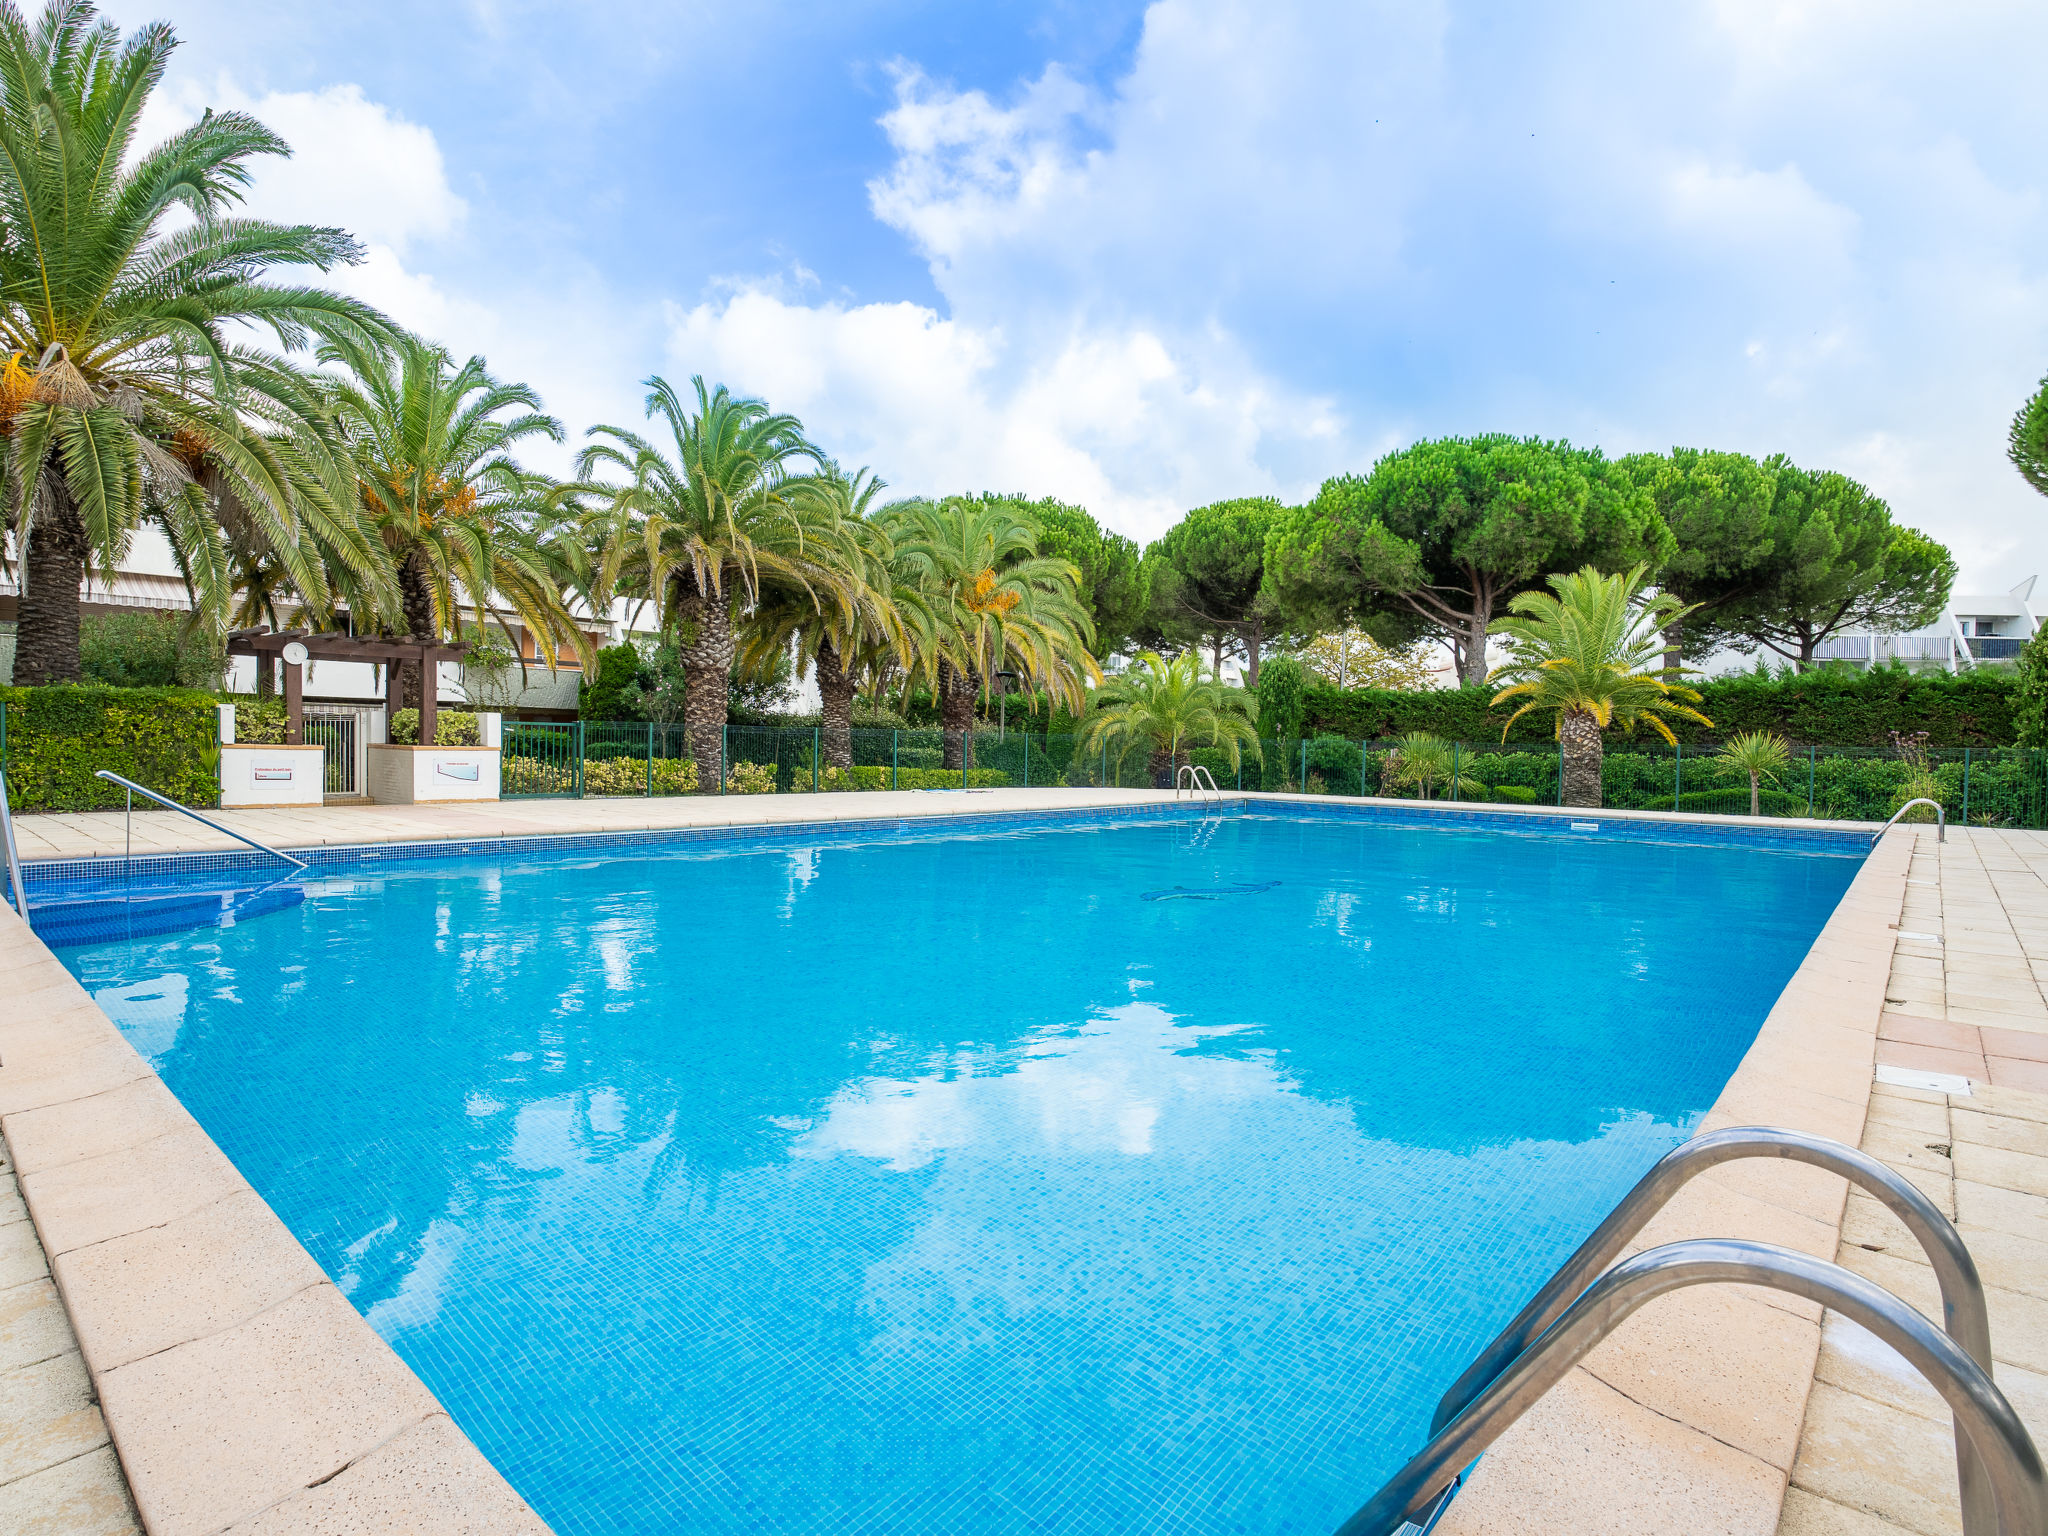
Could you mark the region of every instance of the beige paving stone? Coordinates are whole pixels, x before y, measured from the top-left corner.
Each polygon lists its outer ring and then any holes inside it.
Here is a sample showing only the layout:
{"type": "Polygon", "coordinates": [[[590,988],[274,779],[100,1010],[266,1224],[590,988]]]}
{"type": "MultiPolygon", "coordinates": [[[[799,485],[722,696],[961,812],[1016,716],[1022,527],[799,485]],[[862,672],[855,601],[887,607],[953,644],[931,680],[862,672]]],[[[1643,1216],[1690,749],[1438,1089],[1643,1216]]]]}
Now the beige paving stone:
{"type": "Polygon", "coordinates": [[[1959,1500],[1952,1433],[1941,1424],[1817,1380],[1809,1401],[1804,1432],[1791,1480],[1794,1487],[1897,1524],[1922,1536],[1961,1536],[1959,1500]]]}
{"type": "Polygon", "coordinates": [[[2015,1364],[2035,1373],[2048,1373],[2048,1301],[2041,1297],[1987,1286],[1987,1307],[1990,1317],[1994,1360],[2015,1364]]]}
{"type": "Polygon", "coordinates": [[[1974,1183],[1966,1180],[1956,1180],[1955,1188],[1958,1224],[2013,1233],[2048,1243],[2048,1198],[1974,1183]]]}
{"type": "Polygon", "coordinates": [[[148,1064],[123,1040],[97,1009],[88,1005],[75,1014],[66,1026],[76,1032],[73,1042],[60,1049],[20,1050],[12,1040],[13,1030],[0,1039],[0,1116],[92,1095],[151,1074],[148,1064]]]}
{"type": "Polygon", "coordinates": [[[2048,1095],[2023,1089],[1984,1085],[1978,1087],[1969,1103],[1970,1107],[2005,1117],[2048,1124],[2048,1095]]]}
{"type": "Polygon", "coordinates": [[[444,1415],[438,1412],[352,1465],[326,1483],[308,1489],[229,1529],[228,1536],[377,1536],[400,1530],[432,1531],[440,1536],[548,1536],[548,1529],[444,1415]]]}
{"type": "Polygon", "coordinates": [[[0,1227],[28,1221],[28,1211],[20,1195],[12,1174],[0,1184],[0,1227]]]}
{"type": "Polygon", "coordinates": [[[112,1450],[103,1447],[0,1487],[0,1530],[21,1536],[127,1536],[140,1530],[123,1484],[120,1467],[112,1450]]]}
{"type": "Polygon", "coordinates": [[[324,1273],[253,1190],[244,1189],[169,1222],[64,1253],[55,1262],[56,1277],[76,1319],[80,1345],[96,1370],[103,1372],[186,1341],[220,1331],[325,1280],[324,1273]]]}
{"type": "Polygon", "coordinates": [[[2048,1296],[2048,1243],[2010,1233],[1961,1224],[1959,1230],[1977,1265],[1983,1284],[2001,1289],[2034,1296],[2048,1296]]]}
{"type": "Polygon", "coordinates": [[[53,1283],[45,1278],[0,1291],[0,1372],[22,1368],[59,1356],[74,1347],[66,1313],[53,1283]]]}
{"type": "Polygon", "coordinates": [[[37,1239],[32,1223],[25,1220],[0,1226],[0,1292],[45,1276],[48,1272],[41,1246],[37,1239]]]}
{"type": "Polygon", "coordinates": [[[103,1410],[127,1471],[136,1503],[153,1536],[192,1536],[220,1529],[319,1483],[438,1410],[434,1399],[330,1285],[302,1292],[245,1323],[107,1372],[99,1378],[103,1410]]]}
{"type": "Polygon", "coordinates": [[[1954,1176],[1954,1162],[1949,1150],[1953,1145],[1948,1131],[1932,1134],[1910,1132],[1883,1125],[1867,1125],[1861,1143],[1861,1149],[1894,1166],[1901,1166],[1947,1178],[1954,1176]]]}
{"type": "Polygon", "coordinates": [[[0,1373],[0,1485],[42,1470],[109,1443],[83,1360],[74,1349],[35,1365],[0,1373]]]}
{"type": "Polygon", "coordinates": [[[1958,1105],[1950,1117],[1954,1143],[1994,1148],[2048,1160],[2048,1123],[1989,1113],[1958,1105]]]}
{"type": "Polygon", "coordinates": [[[101,1093],[6,1116],[4,1130],[22,1173],[37,1172],[68,1162],[130,1148],[193,1124],[192,1118],[154,1072],[101,1093]]]}
{"type": "Polygon", "coordinates": [[[1948,1109],[1945,1101],[1927,1102],[1872,1093],[1866,1122],[1921,1134],[1928,1140],[1938,1141],[1948,1139],[1951,1129],[1948,1109]]]}
{"type": "Polygon", "coordinates": [[[1957,1179],[2048,1197],[2048,1158],[1959,1140],[1954,1147],[1957,1179]]]}
{"type": "Polygon", "coordinates": [[[1854,1509],[1794,1487],[1788,1489],[1778,1530],[1781,1536],[1893,1536],[1906,1528],[1859,1509],[1854,1509]]]}
{"type": "Polygon", "coordinates": [[[23,1188],[33,1203],[46,1252],[58,1258],[70,1250],[159,1225],[247,1188],[246,1182],[196,1123],[135,1147],[69,1162],[23,1176],[23,1188]]]}
{"type": "Polygon", "coordinates": [[[1567,1512],[1573,1536],[1635,1536],[1667,1532],[1698,1536],[1765,1536],[1776,1529],[1785,1476],[1778,1469],[1640,1406],[1584,1372],[1574,1370],[1547,1396],[1543,1419],[1526,1418],[1486,1457],[1437,1528],[1441,1536],[1532,1536],[1531,1511],[1567,1512]],[[1526,1452],[1522,1447],[1540,1433],[1542,1451],[1526,1452]]]}
{"type": "Polygon", "coordinates": [[[1661,1298],[1627,1320],[1582,1362],[1582,1368],[1634,1401],[1776,1467],[1790,1470],[1798,1441],[1808,1381],[1819,1342],[1818,1325],[1765,1303],[1761,1294],[1726,1287],[1701,1287],[1661,1298]]]}
{"type": "Polygon", "coordinates": [[[1824,1322],[1814,1378],[1854,1395],[1945,1426],[1952,1424],[1950,1410],[1938,1393],[1907,1361],[1881,1339],[1839,1313],[1829,1311],[1824,1322]]]}

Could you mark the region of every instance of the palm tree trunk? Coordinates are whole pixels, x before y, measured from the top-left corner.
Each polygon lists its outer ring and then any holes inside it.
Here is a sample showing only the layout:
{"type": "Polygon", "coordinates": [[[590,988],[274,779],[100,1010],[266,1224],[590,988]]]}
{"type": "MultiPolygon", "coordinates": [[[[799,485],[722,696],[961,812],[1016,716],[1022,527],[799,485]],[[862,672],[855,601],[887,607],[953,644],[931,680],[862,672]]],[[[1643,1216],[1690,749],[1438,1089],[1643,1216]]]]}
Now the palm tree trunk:
{"type": "Polygon", "coordinates": [[[942,660],[939,667],[939,683],[942,736],[942,767],[957,772],[972,767],[972,740],[973,710],[977,679],[971,672],[963,672],[942,660]]]}
{"type": "Polygon", "coordinates": [[[1663,629],[1666,646],[1663,661],[1664,667],[1668,670],[1675,671],[1682,665],[1683,619],[1675,619],[1663,629]]]}
{"type": "Polygon", "coordinates": [[[677,651],[685,677],[684,717],[690,754],[697,765],[699,792],[718,793],[728,767],[723,761],[730,675],[735,653],[735,640],[727,596],[701,592],[694,577],[686,573],[677,580],[682,593],[670,607],[679,628],[677,651]]]}
{"type": "Polygon", "coordinates": [[[1602,803],[1602,777],[1603,743],[1601,729],[1592,715],[1582,710],[1569,710],[1562,715],[1559,725],[1559,740],[1562,748],[1563,804],[1597,809],[1602,803]]]}
{"type": "Polygon", "coordinates": [[[1759,775],[1753,770],[1750,774],[1751,790],[1751,804],[1750,813],[1752,817],[1760,816],[1760,788],[1759,775]]]}
{"type": "Polygon", "coordinates": [[[14,683],[20,687],[80,681],[80,589],[90,551],[90,541],[68,488],[55,476],[45,478],[45,494],[37,508],[29,543],[26,582],[19,601],[14,683]]]}
{"type": "MultiPolygon", "coordinates": [[[[397,571],[402,614],[410,636],[439,639],[438,620],[427,560],[423,552],[416,547],[407,552],[397,571]]],[[[421,663],[402,663],[401,681],[403,707],[421,709],[427,679],[423,677],[421,663]]]]}
{"type": "Polygon", "coordinates": [[[821,642],[817,654],[815,668],[821,700],[824,759],[827,766],[852,767],[851,734],[851,709],[855,691],[854,681],[843,664],[835,646],[829,640],[821,642]]]}

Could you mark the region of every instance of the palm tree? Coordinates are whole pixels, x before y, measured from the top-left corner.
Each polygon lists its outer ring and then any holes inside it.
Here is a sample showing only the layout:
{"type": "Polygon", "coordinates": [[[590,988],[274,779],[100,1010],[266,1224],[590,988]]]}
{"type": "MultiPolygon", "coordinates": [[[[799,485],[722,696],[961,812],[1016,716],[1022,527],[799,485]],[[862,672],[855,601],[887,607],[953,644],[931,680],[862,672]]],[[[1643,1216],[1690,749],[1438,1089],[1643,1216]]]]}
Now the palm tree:
{"type": "MultiPolygon", "coordinates": [[[[761,670],[778,664],[778,658],[794,650],[797,661],[811,665],[820,694],[823,755],[826,766],[852,767],[851,708],[861,680],[891,665],[909,665],[912,658],[891,587],[893,551],[885,528],[870,519],[870,506],[885,484],[864,468],[849,479],[830,466],[795,494],[826,497],[842,531],[838,547],[848,580],[828,593],[824,602],[802,585],[765,580],[757,603],[746,620],[736,659],[743,669],[761,670]]],[[[916,596],[906,593],[906,606],[916,604],[916,596]]]]}
{"type": "Polygon", "coordinates": [[[693,377],[697,408],[692,412],[666,380],[650,378],[645,414],[665,424],[670,452],[636,433],[611,425],[590,428],[594,441],[579,455],[577,476],[613,517],[632,520],[639,529],[644,578],[659,605],[663,630],[674,632],[685,675],[685,725],[702,786],[724,782],[722,754],[728,687],[736,652],[734,606],[759,600],[764,581],[801,594],[815,606],[851,605],[862,561],[847,546],[843,505],[818,485],[823,456],[804,436],[798,419],[693,377]],[[602,470],[615,477],[601,484],[592,478],[602,470]]]}
{"type": "Polygon", "coordinates": [[[1663,649],[1662,628],[1682,619],[1689,610],[1673,596],[1642,597],[1648,568],[1641,566],[1609,577],[1591,566],[1547,578],[1553,592],[1524,592],[1510,601],[1511,614],[1495,621],[1488,630],[1508,640],[1509,659],[1490,673],[1488,680],[1509,682],[1491,702],[1520,701],[1503,732],[1530,711],[1554,711],[1563,761],[1563,804],[1596,808],[1601,802],[1602,732],[1617,723],[1626,733],[1645,722],[1668,742],[1676,742],[1662,716],[1683,717],[1711,725],[1692,705],[1700,701],[1698,692],[1669,680],[1678,670],[1650,664],[1663,649]]]}
{"type": "Polygon", "coordinates": [[[1482,780],[1461,773],[1456,752],[1451,743],[1431,733],[1416,730],[1403,736],[1388,757],[1382,782],[1395,786],[1412,785],[1421,799],[1431,799],[1437,785],[1442,784],[1448,797],[1455,799],[1484,791],[1482,780]]]}
{"type": "Polygon", "coordinates": [[[1778,785],[1788,764],[1789,752],[1786,739],[1772,731],[1743,732],[1725,743],[1714,759],[1725,771],[1746,773],[1749,779],[1751,799],[1750,815],[1760,815],[1760,782],[1767,780],[1778,785]]]}
{"type": "Polygon", "coordinates": [[[316,337],[373,345],[385,324],[370,307],[322,290],[263,281],[270,269],[299,266],[325,271],[360,258],[357,243],[341,231],[231,217],[256,157],[289,153],[283,142],[247,114],[217,111],[145,152],[135,146],[136,128],[176,42],[167,25],[144,26],[127,41],[84,0],[53,0],[33,25],[11,4],[0,9],[0,353],[9,354],[0,384],[0,431],[8,437],[6,523],[24,557],[15,681],[34,684],[77,679],[80,582],[89,561],[111,570],[141,522],[158,521],[180,554],[199,610],[218,623],[229,603],[233,577],[216,521],[226,500],[253,523],[296,587],[317,593],[323,585],[311,525],[326,523],[327,543],[361,564],[375,557],[323,468],[304,375],[238,334],[266,328],[287,352],[316,337]]]}
{"type": "MultiPolygon", "coordinates": [[[[517,444],[536,437],[560,442],[563,431],[526,385],[496,382],[478,357],[456,368],[445,348],[404,334],[388,352],[341,342],[323,346],[319,358],[344,370],[329,386],[331,408],[353,452],[363,510],[396,571],[396,606],[375,616],[385,626],[416,636],[451,637],[461,631],[463,603],[509,630],[516,613],[551,668],[563,650],[573,650],[586,668],[595,662],[589,639],[570,613],[539,530],[539,513],[551,487],[519,467],[510,456],[517,444]]],[[[417,706],[421,684],[416,664],[408,664],[403,683],[405,702],[417,706]]]]}
{"type": "Polygon", "coordinates": [[[1103,674],[1091,652],[1094,625],[1078,594],[1079,572],[1069,561],[1037,555],[1040,530],[1012,504],[951,496],[938,502],[908,501],[887,509],[883,521],[892,539],[901,583],[920,592],[924,604],[917,614],[904,613],[905,631],[916,654],[913,674],[922,674],[939,699],[944,742],[942,764],[950,770],[968,767],[976,696],[999,671],[1013,669],[1078,714],[1085,706],[1087,683],[1100,683],[1103,674]]]}
{"type": "Polygon", "coordinates": [[[1241,764],[1241,746],[1249,745],[1255,758],[1262,758],[1257,733],[1243,692],[1203,676],[1200,654],[1191,648],[1169,662],[1154,651],[1141,652],[1126,671],[1105,681],[1090,697],[1088,714],[1075,745],[1083,754],[1105,744],[1114,747],[1120,758],[1141,747],[1148,752],[1148,772],[1155,783],[1164,775],[1176,775],[1196,747],[1224,746],[1233,771],[1241,764]]]}

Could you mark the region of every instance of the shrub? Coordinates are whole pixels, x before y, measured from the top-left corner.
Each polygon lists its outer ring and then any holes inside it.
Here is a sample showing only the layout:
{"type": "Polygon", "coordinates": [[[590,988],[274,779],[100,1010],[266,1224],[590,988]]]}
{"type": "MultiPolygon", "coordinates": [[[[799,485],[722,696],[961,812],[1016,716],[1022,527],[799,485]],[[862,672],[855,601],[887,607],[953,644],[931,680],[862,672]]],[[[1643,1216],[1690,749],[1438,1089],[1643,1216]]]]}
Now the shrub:
{"type": "MultiPolygon", "coordinates": [[[[461,711],[441,711],[437,715],[435,746],[446,747],[481,746],[481,726],[475,713],[461,711]]],[[[401,709],[390,716],[388,739],[393,744],[418,745],[420,722],[419,711],[415,709],[401,709]]],[[[238,707],[238,733],[240,715],[238,707]]]]}
{"type": "Polygon", "coordinates": [[[583,772],[584,795],[595,797],[646,796],[651,775],[654,795],[688,795],[697,792],[697,765],[690,759],[656,759],[615,757],[607,760],[585,760],[583,772]]]}
{"type": "Polygon", "coordinates": [[[631,641],[622,641],[598,651],[596,674],[584,678],[578,697],[578,714],[582,720],[594,722],[624,722],[645,719],[640,699],[652,678],[642,678],[646,668],[645,658],[631,641]]]}
{"type": "Polygon", "coordinates": [[[1502,803],[1535,804],[1537,800],[1537,792],[1535,788],[1525,785],[1505,784],[1496,786],[1490,792],[1490,799],[1502,803]]]}
{"type": "Polygon", "coordinates": [[[507,755],[501,762],[501,794],[508,796],[521,795],[567,795],[573,791],[573,776],[568,766],[530,757],[507,755]]]}
{"type": "Polygon", "coordinates": [[[115,687],[172,687],[211,691],[221,687],[227,664],[225,641],[217,631],[191,616],[156,610],[134,610],[85,616],[80,623],[80,662],[83,681],[115,687]]]}
{"type": "Polygon", "coordinates": [[[286,742],[287,720],[284,704],[274,700],[236,700],[235,705],[235,740],[239,743],[262,745],[278,745],[286,742]]]}
{"type": "MultiPolygon", "coordinates": [[[[820,790],[877,791],[891,788],[891,768],[887,766],[859,766],[844,768],[828,766],[821,771],[819,783],[820,790]]],[[[905,790],[956,789],[962,787],[962,774],[957,770],[899,766],[895,773],[895,787],[905,790]]],[[[968,787],[1005,787],[1010,781],[1010,775],[999,769],[973,769],[966,771],[968,787]]]]}
{"type": "Polygon", "coordinates": [[[726,792],[734,794],[772,794],[777,790],[775,765],[740,761],[733,763],[728,770],[726,792]]]}
{"type": "Polygon", "coordinates": [[[130,689],[77,685],[0,689],[0,706],[6,710],[5,767],[15,809],[25,811],[76,810],[119,807],[125,796],[121,788],[93,776],[98,768],[111,770],[184,804],[210,808],[219,802],[217,702],[211,695],[178,689],[130,689]]]}
{"type": "Polygon", "coordinates": [[[1261,738],[1282,739],[1299,737],[1303,732],[1305,722],[1319,724],[1309,713],[1313,678],[1299,662],[1289,657],[1279,656],[1266,661],[1260,666],[1259,687],[1255,691],[1258,733],[1261,738]]]}

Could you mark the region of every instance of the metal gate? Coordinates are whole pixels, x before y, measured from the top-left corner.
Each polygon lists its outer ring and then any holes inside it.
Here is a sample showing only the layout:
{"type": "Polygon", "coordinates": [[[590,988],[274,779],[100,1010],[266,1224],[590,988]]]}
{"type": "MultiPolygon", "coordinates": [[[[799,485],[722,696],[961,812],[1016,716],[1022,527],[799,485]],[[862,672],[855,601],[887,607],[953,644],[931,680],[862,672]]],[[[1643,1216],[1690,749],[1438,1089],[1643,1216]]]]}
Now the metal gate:
{"type": "Polygon", "coordinates": [[[501,793],[503,799],[530,798],[579,798],[583,795],[584,722],[507,722],[503,726],[501,768],[501,793]]]}
{"type": "Polygon", "coordinates": [[[309,704],[305,706],[304,731],[307,744],[324,747],[324,794],[329,797],[359,797],[367,794],[367,752],[381,709],[371,706],[309,704]]]}

